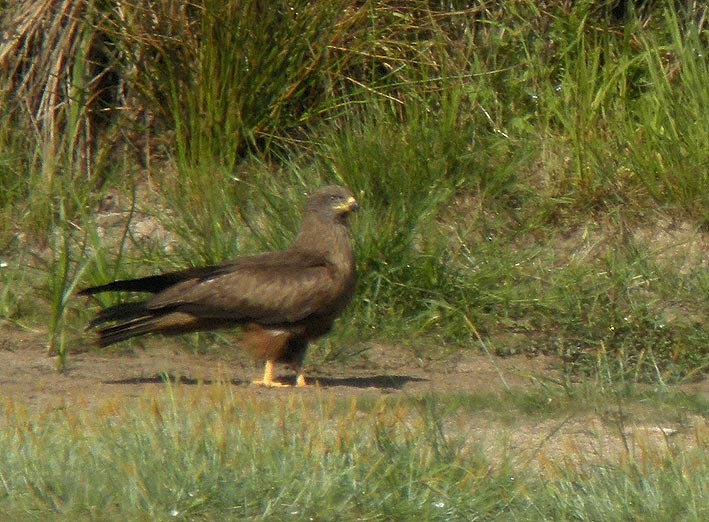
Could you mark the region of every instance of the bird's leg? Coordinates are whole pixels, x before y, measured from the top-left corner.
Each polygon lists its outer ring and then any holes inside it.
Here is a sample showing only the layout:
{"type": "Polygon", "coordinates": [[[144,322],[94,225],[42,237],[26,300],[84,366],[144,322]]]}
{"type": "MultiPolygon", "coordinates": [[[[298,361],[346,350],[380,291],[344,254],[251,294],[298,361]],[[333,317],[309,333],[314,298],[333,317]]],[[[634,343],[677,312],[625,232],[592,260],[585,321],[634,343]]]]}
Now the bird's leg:
{"type": "Polygon", "coordinates": [[[304,372],[303,371],[302,366],[298,366],[297,368],[296,387],[304,387],[308,386],[308,385],[304,376],[304,372]]]}
{"type": "Polygon", "coordinates": [[[296,387],[304,387],[308,386],[304,377],[303,362],[306,352],[308,344],[308,340],[301,338],[294,338],[289,341],[288,349],[291,355],[291,367],[296,371],[296,387]]]}
{"type": "Polygon", "coordinates": [[[278,382],[273,380],[273,373],[274,363],[270,360],[266,360],[265,366],[264,375],[262,380],[256,380],[251,383],[257,385],[268,387],[289,387],[290,385],[278,382]]]}

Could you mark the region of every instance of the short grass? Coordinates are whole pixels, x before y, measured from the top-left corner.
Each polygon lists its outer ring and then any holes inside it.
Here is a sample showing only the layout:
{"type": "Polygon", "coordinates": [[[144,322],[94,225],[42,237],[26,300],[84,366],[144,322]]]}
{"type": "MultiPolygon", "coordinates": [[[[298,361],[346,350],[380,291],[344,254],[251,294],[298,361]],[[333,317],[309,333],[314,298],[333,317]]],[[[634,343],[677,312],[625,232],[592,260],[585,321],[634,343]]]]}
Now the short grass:
{"type": "Polygon", "coordinates": [[[473,7],[425,2],[292,2],[290,10],[246,0],[228,4],[206,0],[178,9],[170,1],[112,6],[99,2],[67,1],[52,12],[47,2],[29,2],[26,10],[4,9],[1,26],[16,27],[16,35],[0,44],[0,309],[4,321],[46,331],[48,349],[66,360],[68,339],[85,325],[90,311],[72,295],[81,286],[187,266],[287,245],[297,228],[299,211],[307,192],[322,183],[344,183],[357,193],[363,208],[352,224],[360,277],[355,299],[336,335],[348,338],[438,343],[502,354],[556,353],[568,365],[570,378],[585,373],[607,381],[668,383],[703,378],[709,366],[706,251],[709,198],[709,108],[705,6],[660,5],[621,16],[608,2],[551,2],[544,10],[525,0],[473,7]]]}
{"type": "MultiPolygon", "coordinates": [[[[706,258],[709,199],[709,112],[707,9],[702,3],[652,3],[621,15],[618,2],[482,2],[371,2],[303,0],[267,4],[253,0],[139,3],[69,0],[0,3],[0,125],[0,321],[47,334],[47,348],[63,366],[73,344],[87,346],[81,332],[94,308],[73,297],[77,287],[286,246],[298,227],[298,212],[308,192],[321,183],[346,183],[357,195],[362,208],[352,224],[360,276],[354,301],[325,344],[330,360],[349,355],[337,347],[367,340],[484,351],[492,356],[554,354],[566,365],[563,379],[522,393],[394,399],[285,395],[267,401],[241,388],[168,386],[151,397],[39,408],[5,400],[0,418],[0,518],[10,520],[342,520],[530,520],[705,520],[709,517],[706,423],[686,421],[707,416],[706,398],[676,395],[671,384],[705,379],[709,364],[709,275],[706,258]],[[572,444],[550,447],[558,430],[586,416],[601,418],[611,434],[607,452],[572,444]],[[670,435],[659,444],[627,434],[629,412],[644,411],[643,423],[691,426],[678,445],[670,435]]],[[[186,337],[193,349],[207,350],[216,337],[186,337]]]]}
{"type": "MultiPolygon", "coordinates": [[[[498,395],[427,396],[390,399],[375,396],[337,399],[326,394],[287,394],[266,398],[229,385],[215,384],[207,387],[168,385],[151,396],[129,400],[108,399],[88,406],[77,402],[61,407],[27,409],[18,403],[4,401],[0,435],[0,515],[4,519],[39,520],[342,520],[488,520],[704,520],[709,509],[706,492],[709,473],[705,457],[709,435],[703,423],[683,426],[682,443],[657,439],[654,446],[648,434],[625,435],[610,424],[597,451],[552,439],[564,424],[600,411],[595,405],[613,399],[593,391],[591,403],[541,389],[498,395]]],[[[707,415],[706,399],[654,394],[622,398],[611,410],[622,406],[629,420],[643,400],[654,401],[653,414],[642,419],[650,428],[681,422],[682,416],[707,415]]]]}
{"type": "MultiPolygon", "coordinates": [[[[0,308],[6,321],[47,330],[49,349],[66,356],[66,334],[86,323],[86,308],[70,297],[77,286],[119,277],[217,261],[246,252],[286,246],[295,231],[304,194],[322,182],[344,182],[361,196],[363,211],[353,224],[361,281],[342,336],[421,339],[482,348],[501,354],[544,351],[562,356],[573,372],[598,372],[601,366],[615,378],[668,382],[699,377],[707,368],[706,290],[708,282],[700,253],[706,239],[707,177],[707,110],[705,14],[661,7],[620,18],[590,2],[554,4],[544,13],[528,2],[511,2],[500,8],[434,9],[424,2],[398,5],[296,2],[290,12],[273,7],[262,15],[254,2],[204,2],[193,10],[173,10],[167,1],[112,11],[92,2],[63,5],[73,24],[61,31],[61,16],[42,37],[25,24],[23,38],[7,40],[0,52],[5,58],[0,155],[3,224],[0,308]],[[33,61],[32,52],[62,67],[45,75],[23,76],[22,60],[33,61]],[[118,222],[112,227],[100,210],[107,195],[119,197],[118,222]],[[156,221],[159,237],[140,231],[147,219],[156,221]],[[64,84],[70,87],[65,105],[57,102],[64,84]]],[[[23,15],[7,10],[6,22],[44,17],[46,6],[38,2],[23,15]]]]}

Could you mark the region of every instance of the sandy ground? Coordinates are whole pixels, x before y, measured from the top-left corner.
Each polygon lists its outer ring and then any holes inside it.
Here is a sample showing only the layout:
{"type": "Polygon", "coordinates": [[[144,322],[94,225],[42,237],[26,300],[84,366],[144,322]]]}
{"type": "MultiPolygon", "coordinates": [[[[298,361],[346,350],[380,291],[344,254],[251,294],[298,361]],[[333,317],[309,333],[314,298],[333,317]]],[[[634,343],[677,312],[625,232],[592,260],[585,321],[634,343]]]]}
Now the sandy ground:
{"type": "MultiPolygon", "coordinates": [[[[554,389],[560,380],[560,364],[552,356],[492,358],[465,350],[442,353],[432,349],[416,356],[411,349],[385,345],[367,346],[360,355],[336,362],[310,361],[306,374],[312,385],[306,388],[266,389],[249,384],[262,372],[262,366],[235,350],[222,349],[206,354],[191,353],[168,339],[156,339],[148,343],[150,349],[129,352],[92,350],[69,354],[67,370],[56,371],[56,359],[46,355],[43,335],[20,331],[10,326],[0,326],[0,391],[3,399],[23,404],[30,409],[44,410],[59,407],[97,407],[104,401],[128,400],[158,394],[165,388],[164,376],[180,381],[182,390],[197,392],[217,383],[242,388],[249,396],[277,400],[294,393],[305,395],[324,394],[337,397],[418,397],[432,392],[467,397],[482,393],[502,396],[509,390],[548,387],[554,389]]],[[[613,404],[589,407],[577,412],[551,409],[551,415],[524,415],[511,420],[498,412],[490,413],[489,405],[477,412],[474,407],[446,421],[448,430],[492,449],[504,441],[505,448],[511,449],[520,461],[542,466],[553,466],[569,458],[578,464],[621,458],[657,458],[683,450],[709,446],[709,418],[695,412],[661,411],[652,404],[635,401],[624,406],[622,412],[613,404]]],[[[705,381],[677,388],[680,392],[709,398],[709,384],[705,381]]],[[[287,368],[279,368],[278,378],[293,382],[293,373],[287,368]]]]}
{"type": "MultiPolygon", "coordinates": [[[[34,404],[68,401],[80,394],[84,399],[118,395],[135,396],[148,389],[163,387],[165,375],[186,385],[201,383],[228,382],[258,390],[249,383],[261,375],[262,365],[237,350],[222,349],[208,354],[191,353],[169,339],[154,339],[149,342],[149,348],[130,351],[89,349],[85,346],[80,347],[79,353],[69,353],[67,367],[63,372],[56,371],[57,359],[46,354],[43,335],[23,332],[8,326],[0,328],[0,387],[4,396],[34,404]]],[[[557,362],[551,357],[493,358],[465,351],[440,354],[428,349],[425,355],[416,355],[409,349],[385,345],[370,345],[359,355],[338,362],[312,361],[313,356],[305,369],[309,384],[334,395],[349,395],[366,392],[374,393],[419,395],[429,392],[453,392],[462,393],[527,386],[537,378],[558,378],[557,362]]],[[[284,382],[293,382],[294,376],[290,368],[284,366],[277,369],[278,378],[284,382]]],[[[308,394],[309,389],[291,391],[308,394]]],[[[266,393],[277,390],[262,389],[266,393]]]]}

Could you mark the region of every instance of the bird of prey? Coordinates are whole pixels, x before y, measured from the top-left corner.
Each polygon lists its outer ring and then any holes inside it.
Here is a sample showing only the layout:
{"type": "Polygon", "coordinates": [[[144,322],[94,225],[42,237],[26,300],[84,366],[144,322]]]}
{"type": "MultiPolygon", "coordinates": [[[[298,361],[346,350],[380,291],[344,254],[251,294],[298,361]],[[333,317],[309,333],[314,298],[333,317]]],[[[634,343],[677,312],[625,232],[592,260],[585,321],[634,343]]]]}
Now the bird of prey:
{"type": "Polygon", "coordinates": [[[145,300],[122,303],[102,309],[87,327],[97,329],[99,346],[105,346],[137,336],[153,333],[171,335],[229,327],[242,327],[241,345],[259,359],[265,360],[264,377],[253,384],[275,387],[287,385],[274,380],[273,371],[275,362],[289,364],[297,371],[296,386],[306,386],[302,363],[309,341],[326,334],[353,295],[355,279],[355,262],[347,225],[347,216],[359,206],[350,191],[340,186],[326,186],[313,193],[306,203],[299,232],[290,247],[285,250],[265,253],[239,258],[208,267],[193,268],[130,280],[121,280],[81,290],[80,296],[112,291],[145,292],[155,294],[145,300]]]}

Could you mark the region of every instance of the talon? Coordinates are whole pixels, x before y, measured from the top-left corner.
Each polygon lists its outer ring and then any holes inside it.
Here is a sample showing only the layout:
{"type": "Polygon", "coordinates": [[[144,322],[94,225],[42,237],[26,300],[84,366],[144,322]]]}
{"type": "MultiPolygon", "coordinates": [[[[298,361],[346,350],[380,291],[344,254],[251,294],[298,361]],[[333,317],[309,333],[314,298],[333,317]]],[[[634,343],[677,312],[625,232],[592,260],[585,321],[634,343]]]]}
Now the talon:
{"type": "Polygon", "coordinates": [[[261,380],[254,380],[251,384],[258,386],[262,386],[272,388],[284,388],[291,387],[291,384],[282,383],[277,381],[269,380],[271,381],[261,380]]]}
{"type": "Polygon", "coordinates": [[[258,380],[252,381],[252,384],[259,386],[261,386],[273,388],[290,387],[290,385],[273,380],[273,373],[274,365],[273,361],[267,360],[265,364],[264,375],[262,380],[258,380]]]}

